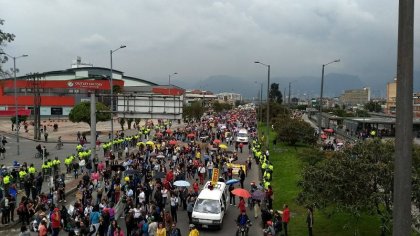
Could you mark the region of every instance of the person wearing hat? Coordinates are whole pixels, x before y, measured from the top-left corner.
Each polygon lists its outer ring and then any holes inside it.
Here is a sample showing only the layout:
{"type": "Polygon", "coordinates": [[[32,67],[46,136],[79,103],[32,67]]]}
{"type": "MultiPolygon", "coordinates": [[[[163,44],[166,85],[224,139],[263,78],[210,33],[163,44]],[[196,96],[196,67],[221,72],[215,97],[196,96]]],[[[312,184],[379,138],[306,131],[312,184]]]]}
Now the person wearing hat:
{"type": "Polygon", "coordinates": [[[194,224],[190,224],[189,227],[190,231],[188,236],[199,236],[199,232],[196,228],[194,224]]]}
{"type": "Polygon", "coordinates": [[[54,208],[54,210],[52,214],[51,215],[51,220],[52,236],[58,236],[60,231],[61,221],[60,211],[59,208],[54,208]]]}

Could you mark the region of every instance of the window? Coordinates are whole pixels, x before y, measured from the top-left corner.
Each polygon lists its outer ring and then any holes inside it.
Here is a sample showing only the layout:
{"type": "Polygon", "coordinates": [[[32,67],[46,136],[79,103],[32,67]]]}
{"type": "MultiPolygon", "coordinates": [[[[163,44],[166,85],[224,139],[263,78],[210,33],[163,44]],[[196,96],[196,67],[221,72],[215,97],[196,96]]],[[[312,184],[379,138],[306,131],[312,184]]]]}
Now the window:
{"type": "Polygon", "coordinates": [[[206,213],[217,214],[221,213],[221,208],[220,201],[218,200],[200,199],[198,199],[194,207],[194,211],[202,213],[206,213]]]}

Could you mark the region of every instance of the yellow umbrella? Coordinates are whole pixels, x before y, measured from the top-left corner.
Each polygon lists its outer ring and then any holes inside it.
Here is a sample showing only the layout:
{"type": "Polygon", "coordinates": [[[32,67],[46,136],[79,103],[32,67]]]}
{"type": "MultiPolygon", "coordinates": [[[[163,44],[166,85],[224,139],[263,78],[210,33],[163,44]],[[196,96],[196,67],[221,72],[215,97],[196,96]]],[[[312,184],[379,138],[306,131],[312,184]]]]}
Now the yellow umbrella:
{"type": "Polygon", "coordinates": [[[149,145],[154,145],[154,142],[152,141],[147,141],[146,144],[149,145]]]}
{"type": "Polygon", "coordinates": [[[223,144],[221,144],[220,143],[219,148],[223,149],[227,149],[228,148],[227,145],[223,144]]]}

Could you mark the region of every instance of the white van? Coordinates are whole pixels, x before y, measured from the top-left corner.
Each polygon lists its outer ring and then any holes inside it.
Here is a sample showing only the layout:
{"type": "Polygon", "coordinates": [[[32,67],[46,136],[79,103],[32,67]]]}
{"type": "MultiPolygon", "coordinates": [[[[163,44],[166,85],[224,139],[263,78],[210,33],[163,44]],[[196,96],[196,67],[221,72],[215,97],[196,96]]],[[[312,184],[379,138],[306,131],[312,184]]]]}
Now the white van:
{"type": "Polygon", "coordinates": [[[209,180],[203,188],[195,202],[192,214],[192,220],[195,225],[205,228],[210,226],[214,226],[218,228],[222,227],[224,215],[227,213],[229,199],[228,190],[225,183],[221,182],[217,182],[213,189],[210,189],[211,182],[209,180]]]}
{"type": "Polygon", "coordinates": [[[238,133],[236,138],[236,142],[243,143],[248,143],[249,139],[248,141],[248,131],[245,129],[240,129],[238,133]]]}

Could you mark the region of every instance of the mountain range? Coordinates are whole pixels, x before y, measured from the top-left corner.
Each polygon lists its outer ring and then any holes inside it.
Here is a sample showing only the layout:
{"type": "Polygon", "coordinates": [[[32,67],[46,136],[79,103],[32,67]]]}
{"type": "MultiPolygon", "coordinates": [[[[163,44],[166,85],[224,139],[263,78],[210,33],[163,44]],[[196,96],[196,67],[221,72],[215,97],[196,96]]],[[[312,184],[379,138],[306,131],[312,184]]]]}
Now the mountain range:
{"type": "MultiPolygon", "coordinates": [[[[266,97],[267,84],[267,80],[261,81],[261,79],[257,82],[251,78],[236,77],[227,75],[215,75],[200,81],[194,82],[187,82],[180,80],[174,81],[174,84],[187,90],[198,89],[209,91],[216,93],[227,92],[240,93],[244,98],[251,99],[257,99],[258,93],[260,89],[260,83],[263,83],[263,97],[266,97]]],[[[386,84],[392,81],[392,77],[381,81],[372,81],[366,82],[356,75],[347,74],[329,73],[324,76],[324,97],[339,97],[345,90],[354,89],[360,89],[368,86],[371,90],[372,97],[377,97],[386,98],[386,84]]],[[[289,81],[291,84],[291,97],[306,98],[308,99],[320,96],[321,78],[312,76],[303,76],[299,77],[274,77],[270,78],[270,83],[278,83],[282,94],[286,93],[287,98],[289,91],[289,81]]],[[[414,92],[420,92],[420,71],[414,71],[414,80],[414,92]]]]}

